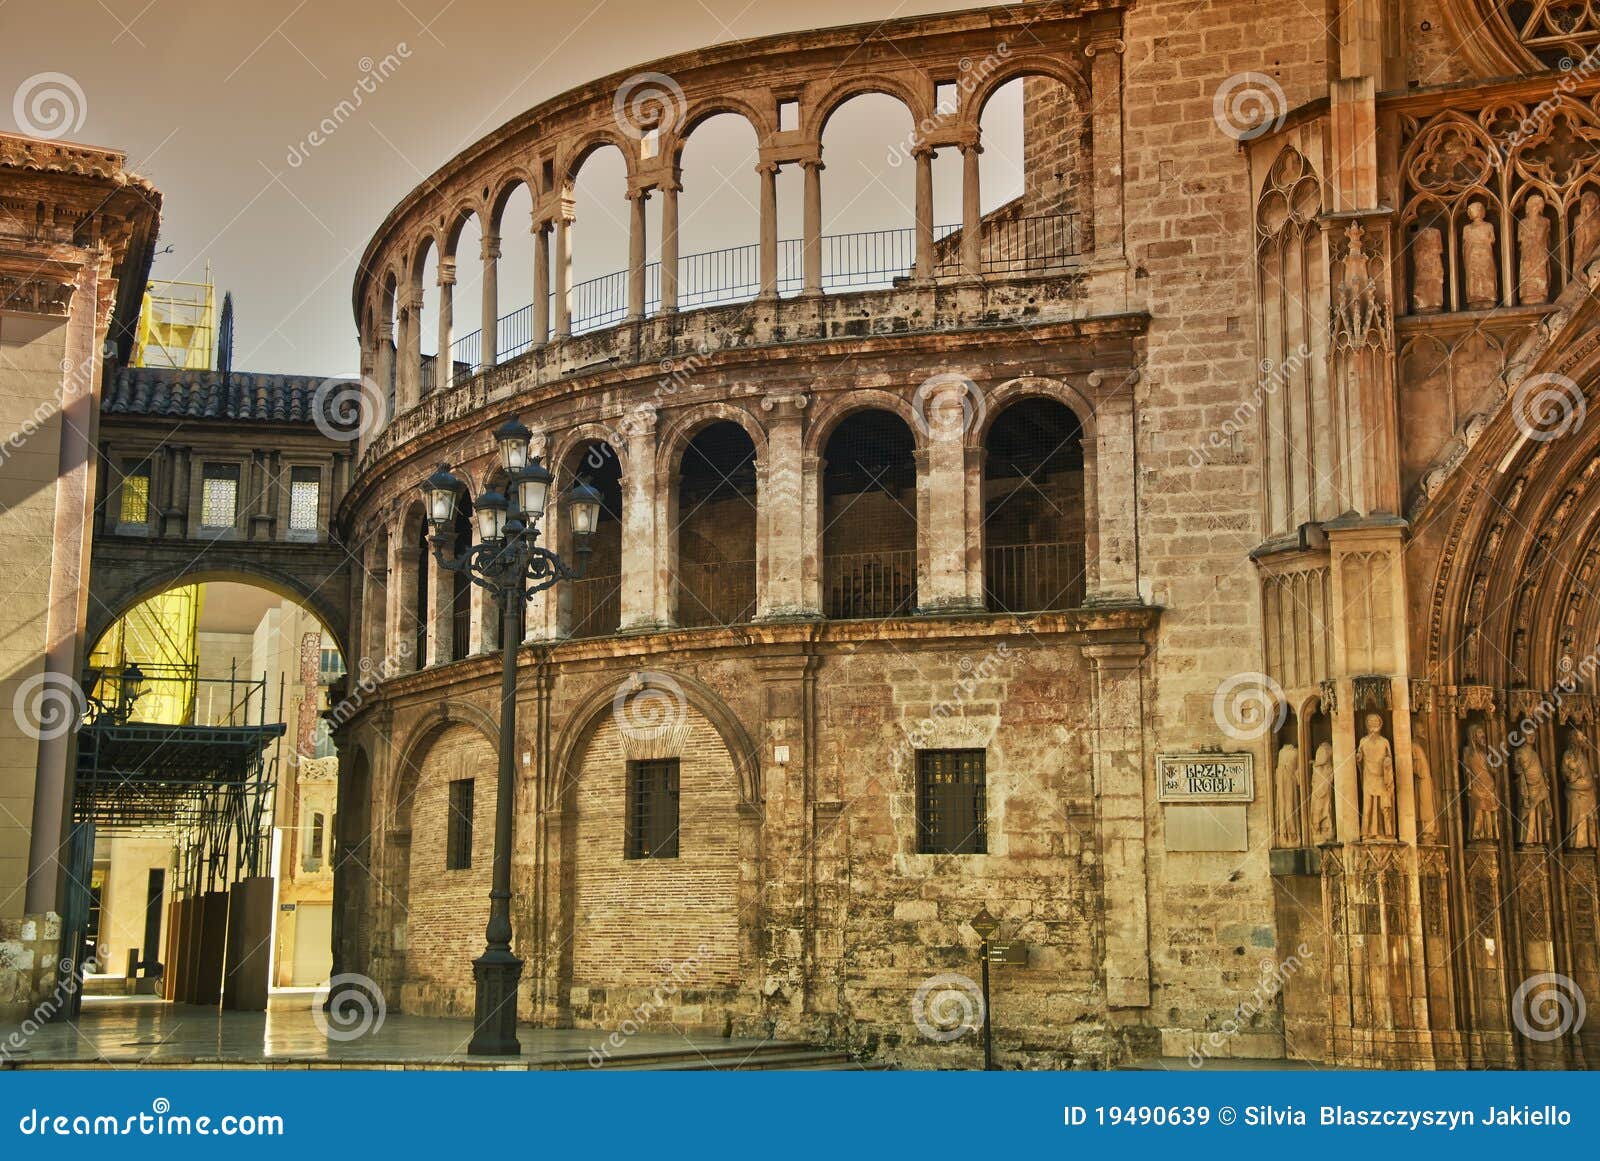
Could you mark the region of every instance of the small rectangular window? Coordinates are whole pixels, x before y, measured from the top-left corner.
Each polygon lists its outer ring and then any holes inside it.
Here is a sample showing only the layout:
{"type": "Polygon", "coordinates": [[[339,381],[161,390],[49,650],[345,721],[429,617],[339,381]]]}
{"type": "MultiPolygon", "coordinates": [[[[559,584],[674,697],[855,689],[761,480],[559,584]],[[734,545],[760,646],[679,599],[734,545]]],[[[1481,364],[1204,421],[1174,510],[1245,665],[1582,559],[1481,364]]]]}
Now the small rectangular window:
{"type": "Polygon", "coordinates": [[[239,466],[235,464],[206,464],[203,472],[201,512],[201,528],[212,530],[233,528],[236,522],[238,492],[240,473],[239,466]]]}
{"type": "Polygon", "coordinates": [[[958,103],[958,90],[957,83],[953,81],[947,82],[936,82],[935,87],[935,113],[942,116],[949,116],[957,111],[958,103]]]}
{"type": "Polygon", "coordinates": [[[795,99],[779,99],[778,104],[779,132],[788,132],[798,130],[800,126],[800,110],[799,101],[795,99]]]}
{"type": "Polygon", "coordinates": [[[474,787],[474,779],[450,781],[448,793],[448,811],[446,869],[452,870],[469,869],[472,864],[474,787]]]}
{"type": "Polygon", "coordinates": [[[320,470],[314,467],[298,467],[291,470],[289,526],[290,532],[305,533],[316,533],[318,526],[320,499],[320,470]]]}
{"type": "Polygon", "coordinates": [[[917,755],[917,799],[920,853],[986,854],[986,784],[985,751],[980,749],[920,750],[917,755]]]}
{"type": "Polygon", "coordinates": [[[627,769],[627,826],[625,856],[629,859],[656,858],[677,858],[679,853],[679,759],[629,761],[627,769]]]}
{"type": "Polygon", "coordinates": [[[140,461],[124,465],[121,482],[118,524],[126,526],[143,526],[149,524],[150,470],[148,463],[140,461]]]}

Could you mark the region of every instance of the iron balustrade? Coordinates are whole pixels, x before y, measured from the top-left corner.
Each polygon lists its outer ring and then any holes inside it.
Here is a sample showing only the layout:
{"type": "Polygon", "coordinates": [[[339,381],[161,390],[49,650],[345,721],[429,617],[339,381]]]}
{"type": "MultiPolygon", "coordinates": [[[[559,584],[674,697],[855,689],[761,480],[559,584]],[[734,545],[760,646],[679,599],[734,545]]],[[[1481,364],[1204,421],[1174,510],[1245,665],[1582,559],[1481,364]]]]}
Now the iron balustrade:
{"type": "Polygon", "coordinates": [[[603,636],[616,632],[620,625],[620,574],[594,575],[568,582],[566,588],[570,596],[569,637],[582,638],[603,636]]]}
{"type": "Polygon", "coordinates": [[[825,555],[824,562],[825,613],[831,619],[877,618],[912,614],[916,607],[917,554],[915,549],[904,549],[845,554],[825,555]]]}
{"type": "Polygon", "coordinates": [[[679,564],[677,623],[683,627],[699,627],[747,623],[754,617],[756,600],[756,568],[754,560],[733,562],[719,562],[703,564],[679,564]]]}
{"type": "MultiPolygon", "coordinates": [[[[981,274],[1034,274],[1060,271],[1071,265],[1082,247],[1078,213],[985,220],[980,249],[981,274]]],[[[909,227],[828,235],[819,238],[823,291],[855,291],[888,288],[911,276],[915,263],[915,229],[909,227]]],[[[681,256],[678,260],[678,309],[693,309],[749,299],[760,294],[760,245],[754,243],[681,256]]],[[[612,326],[627,318],[630,276],[625,269],[578,283],[569,289],[572,335],[582,334],[612,326]]],[[[532,307],[528,304],[496,320],[498,358],[503,361],[522,354],[533,346],[532,307]]],[[[798,294],[804,287],[804,240],[790,237],[778,242],[777,290],[780,295],[798,294]]],[[[934,226],[936,277],[962,275],[958,223],[934,226]]],[[[474,331],[455,341],[451,350],[456,363],[481,370],[481,331],[474,331]]],[[[657,313],[661,305],[661,263],[653,262],[645,267],[645,313],[657,313]]],[[[435,378],[425,365],[424,388],[430,388],[435,378]]],[[[555,325],[556,302],[552,291],[549,318],[555,325]]]]}
{"type": "Polygon", "coordinates": [[[984,555],[986,602],[989,610],[999,612],[1029,612],[1077,608],[1084,602],[1086,573],[1084,545],[1078,542],[987,546],[984,555]]]}

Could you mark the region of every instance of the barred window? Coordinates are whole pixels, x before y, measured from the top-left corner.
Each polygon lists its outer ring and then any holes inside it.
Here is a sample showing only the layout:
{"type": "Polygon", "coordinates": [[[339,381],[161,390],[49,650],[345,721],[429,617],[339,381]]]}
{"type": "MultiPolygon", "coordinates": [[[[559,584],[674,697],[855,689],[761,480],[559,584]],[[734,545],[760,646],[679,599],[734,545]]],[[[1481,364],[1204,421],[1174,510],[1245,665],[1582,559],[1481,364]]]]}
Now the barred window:
{"type": "Polygon", "coordinates": [[[320,500],[320,470],[313,467],[292,468],[290,485],[289,528],[292,532],[313,532],[317,531],[320,500]]]}
{"type": "Polygon", "coordinates": [[[201,527],[212,530],[232,528],[236,523],[238,490],[240,474],[238,464],[207,464],[204,469],[202,484],[201,527]]]}
{"type": "Polygon", "coordinates": [[[472,864],[473,827],[473,814],[475,783],[473,779],[452,780],[448,785],[448,810],[446,870],[469,869],[472,864]]]}
{"type": "Polygon", "coordinates": [[[124,465],[120,493],[119,524],[137,526],[146,525],[149,519],[150,473],[148,463],[141,462],[124,465]]]}
{"type": "Polygon", "coordinates": [[[980,749],[920,750],[917,755],[917,798],[920,853],[986,854],[986,782],[985,751],[980,749]]]}
{"type": "Polygon", "coordinates": [[[627,769],[626,847],[625,857],[629,859],[656,858],[676,858],[679,854],[679,759],[629,761],[627,769]]]}

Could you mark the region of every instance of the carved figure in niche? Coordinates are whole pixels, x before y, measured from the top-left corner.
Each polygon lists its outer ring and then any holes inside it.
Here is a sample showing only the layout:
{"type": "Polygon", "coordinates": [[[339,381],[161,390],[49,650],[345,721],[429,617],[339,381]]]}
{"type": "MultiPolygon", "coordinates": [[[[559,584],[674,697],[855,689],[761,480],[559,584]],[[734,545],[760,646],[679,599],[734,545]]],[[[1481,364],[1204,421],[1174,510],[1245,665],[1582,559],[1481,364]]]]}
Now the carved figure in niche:
{"type": "Polygon", "coordinates": [[[1524,214],[1517,227],[1519,266],[1518,301],[1527,305],[1546,303],[1549,298],[1549,247],[1550,223],[1544,214],[1545,198],[1535,193],[1526,200],[1524,214]]]}
{"type": "Polygon", "coordinates": [[[1324,741],[1318,745],[1313,761],[1311,805],[1311,828],[1313,841],[1319,844],[1332,842],[1335,838],[1334,785],[1333,755],[1331,743],[1324,741]]]}
{"type": "Polygon", "coordinates": [[[1600,821],[1597,817],[1597,794],[1595,777],[1580,736],[1574,733],[1561,759],[1561,769],[1566,795],[1567,814],[1569,819],[1568,844],[1575,849],[1592,849],[1600,844],[1600,821]]]}
{"type": "Polygon", "coordinates": [[[1278,846],[1282,848],[1294,848],[1301,846],[1301,806],[1303,793],[1301,782],[1301,765],[1298,747],[1290,742],[1279,748],[1274,773],[1274,788],[1276,799],[1277,831],[1278,846]]]}
{"type": "Polygon", "coordinates": [[[1524,742],[1514,751],[1514,763],[1518,784],[1518,798],[1521,809],[1519,840],[1523,845],[1541,845],[1549,843],[1552,827],[1552,815],[1549,782],[1535,747],[1530,742],[1524,742]]]}
{"type": "Polygon", "coordinates": [[[1499,803],[1486,740],[1486,732],[1483,724],[1473,724],[1468,730],[1468,740],[1462,751],[1461,760],[1468,800],[1470,823],[1470,840],[1496,840],[1499,836],[1499,803]]]}
{"type": "Polygon", "coordinates": [[[1420,312],[1436,311],[1442,309],[1444,302],[1443,240],[1439,229],[1432,225],[1425,225],[1416,231],[1412,239],[1413,278],[1412,293],[1413,310],[1420,312]]]}
{"type": "Polygon", "coordinates": [[[1363,802],[1362,813],[1362,837],[1391,839],[1396,837],[1394,804],[1395,800],[1394,763],[1392,748],[1387,738],[1381,733],[1383,722],[1381,716],[1370,712],[1365,719],[1365,734],[1356,747],[1356,764],[1360,777],[1363,802]]]}
{"type": "Polygon", "coordinates": [[[1469,221],[1462,230],[1462,256],[1465,273],[1467,304],[1473,308],[1486,308],[1496,306],[1498,299],[1498,282],[1496,270],[1496,233],[1494,225],[1485,219],[1486,211],[1483,202],[1475,201],[1468,205],[1469,221]]]}
{"type": "Polygon", "coordinates": [[[1578,210],[1574,222],[1573,270],[1580,271],[1593,254],[1600,242],[1600,194],[1589,188],[1582,193],[1578,210]]]}
{"type": "Polygon", "coordinates": [[[1418,832],[1421,841],[1430,843],[1439,841],[1436,787],[1420,733],[1414,729],[1412,745],[1412,764],[1416,789],[1416,807],[1418,819],[1418,832]]]}

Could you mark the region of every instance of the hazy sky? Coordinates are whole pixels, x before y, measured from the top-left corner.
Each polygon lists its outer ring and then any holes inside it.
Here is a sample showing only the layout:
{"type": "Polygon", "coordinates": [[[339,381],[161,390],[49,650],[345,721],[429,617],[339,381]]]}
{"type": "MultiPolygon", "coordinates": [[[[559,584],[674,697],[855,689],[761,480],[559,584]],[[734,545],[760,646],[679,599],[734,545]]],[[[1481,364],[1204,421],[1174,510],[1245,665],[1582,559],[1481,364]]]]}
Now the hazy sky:
{"type": "MultiPolygon", "coordinates": [[[[200,279],[209,261],[216,285],[235,294],[236,368],[326,375],[354,373],[358,351],[349,300],[355,264],[373,232],[395,203],[452,154],[542,100],[598,76],[708,44],[795,30],[803,19],[821,27],[978,6],[973,0],[812,0],[804,6],[770,0],[579,0],[561,4],[496,0],[292,0],[251,3],[186,0],[0,0],[0,125],[18,129],[18,98],[48,83],[69,93],[76,128],[67,138],[125,150],[132,168],[155,181],[165,198],[157,279],[200,279]],[[380,61],[403,45],[408,55],[352,118],[295,166],[288,156],[365,75],[366,61],[380,61]]],[[[829,127],[825,228],[831,231],[910,225],[911,167],[884,165],[885,147],[905,134],[911,120],[886,98],[862,98],[829,127]]],[[[755,241],[753,134],[731,118],[717,118],[696,132],[685,160],[683,253],[755,241]]],[[[580,175],[576,263],[579,280],[621,268],[627,254],[620,156],[601,154],[580,175]]],[[[502,264],[500,314],[525,304],[530,293],[531,240],[508,229],[502,264]]],[[[1003,200],[1016,157],[996,134],[984,153],[986,205],[1003,200]]],[[[463,262],[456,311],[458,336],[477,327],[476,263],[463,262]]],[[[959,217],[955,154],[940,158],[937,218],[959,217]]],[[[800,176],[786,172],[780,184],[784,237],[798,233],[800,176]]],[[[525,208],[513,206],[510,221],[527,222],[525,208]]]]}

